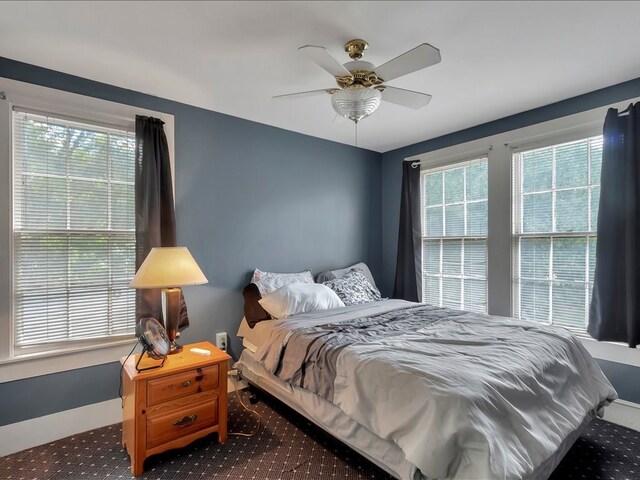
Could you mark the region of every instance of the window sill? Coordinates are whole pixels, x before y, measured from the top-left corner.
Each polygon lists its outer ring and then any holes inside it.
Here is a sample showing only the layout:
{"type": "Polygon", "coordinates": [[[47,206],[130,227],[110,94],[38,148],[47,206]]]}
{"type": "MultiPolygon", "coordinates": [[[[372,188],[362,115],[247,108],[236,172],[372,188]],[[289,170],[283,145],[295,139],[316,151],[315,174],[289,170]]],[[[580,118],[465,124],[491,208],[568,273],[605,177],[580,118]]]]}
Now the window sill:
{"type": "Polygon", "coordinates": [[[586,349],[594,358],[633,366],[640,367],[640,350],[630,348],[625,344],[609,342],[601,342],[585,335],[577,335],[586,349]]]}
{"type": "Polygon", "coordinates": [[[119,361],[122,356],[126,356],[132,349],[136,340],[134,336],[106,344],[79,347],[72,350],[61,350],[53,352],[45,352],[26,355],[0,360],[0,383],[12,381],[82,368],[119,361]]]}

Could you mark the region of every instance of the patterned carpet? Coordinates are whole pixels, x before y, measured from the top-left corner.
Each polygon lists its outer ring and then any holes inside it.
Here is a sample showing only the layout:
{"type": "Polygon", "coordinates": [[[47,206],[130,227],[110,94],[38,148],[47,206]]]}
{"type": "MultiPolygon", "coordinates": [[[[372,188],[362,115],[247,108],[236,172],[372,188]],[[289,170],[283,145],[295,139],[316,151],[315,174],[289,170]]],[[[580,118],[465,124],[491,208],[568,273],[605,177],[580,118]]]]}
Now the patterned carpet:
{"type": "MultiPolygon", "coordinates": [[[[391,477],[310,423],[305,419],[273,399],[266,399],[254,406],[262,416],[262,427],[257,435],[251,438],[231,436],[224,445],[217,444],[215,434],[197,441],[185,448],[150,457],[145,463],[145,473],[141,478],[158,480],[203,479],[261,480],[265,479],[387,479],[391,477]]],[[[77,435],[5,457],[0,458],[0,479],[42,480],[113,479],[131,478],[129,458],[121,446],[121,427],[117,424],[77,435]]],[[[592,423],[553,474],[552,480],[592,479],[621,480],[640,479],[640,433],[598,420],[592,423]]],[[[229,432],[250,432],[255,426],[255,418],[242,410],[235,397],[231,394],[229,408],[229,432]]]]}

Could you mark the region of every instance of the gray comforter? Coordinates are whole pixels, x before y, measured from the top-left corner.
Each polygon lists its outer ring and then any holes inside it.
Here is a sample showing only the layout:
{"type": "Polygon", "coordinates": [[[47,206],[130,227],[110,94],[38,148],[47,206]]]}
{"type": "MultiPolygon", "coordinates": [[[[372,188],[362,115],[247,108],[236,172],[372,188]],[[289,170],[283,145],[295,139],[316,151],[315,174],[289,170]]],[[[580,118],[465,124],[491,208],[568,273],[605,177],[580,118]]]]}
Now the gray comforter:
{"type": "Polygon", "coordinates": [[[255,353],[268,370],[294,385],[311,390],[334,403],[355,420],[382,438],[395,442],[405,453],[406,458],[430,478],[449,478],[506,479],[529,478],[586,419],[618,396],[580,340],[566,330],[502,317],[494,317],[398,301],[379,302],[379,304],[295,317],[273,323],[270,341],[255,353]]]}
{"type": "Polygon", "coordinates": [[[428,305],[402,307],[386,312],[339,322],[299,328],[292,331],[281,353],[279,365],[274,373],[284,381],[311,391],[333,402],[334,386],[336,374],[336,362],[343,349],[354,344],[371,342],[414,333],[435,321],[447,320],[467,314],[465,312],[440,308],[428,305]]]}

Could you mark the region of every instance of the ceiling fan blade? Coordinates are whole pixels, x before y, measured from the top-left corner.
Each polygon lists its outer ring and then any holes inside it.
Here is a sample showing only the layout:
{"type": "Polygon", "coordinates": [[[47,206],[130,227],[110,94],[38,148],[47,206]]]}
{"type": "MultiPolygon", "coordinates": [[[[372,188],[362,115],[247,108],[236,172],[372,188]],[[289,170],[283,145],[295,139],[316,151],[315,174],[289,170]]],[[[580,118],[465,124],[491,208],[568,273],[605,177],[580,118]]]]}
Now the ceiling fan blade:
{"type": "Polygon", "coordinates": [[[438,63],[441,61],[440,51],[436,48],[426,43],[424,43],[414,48],[376,68],[375,72],[377,76],[386,82],[438,63]]]}
{"type": "Polygon", "coordinates": [[[318,65],[335,77],[352,77],[351,73],[330,54],[326,48],[320,46],[306,45],[307,46],[300,47],[299,50],[318,65]]]}
{"type": "Polygon", "coordinates": [[[414,109],[419,109],[427,105],[430,101],[432,97],[431,95],[419,92],[393,87],[385,86],[385,90],[381,93],[381,100],[414,109]]]}
{"type": "Polygon", "coordinates": [[[327,88],[329,89],[324,89],[308,91],[279,95],[272,97],[274,99],[290,99],[297,98],[301,97],[314,96],[322,94],[329,94],[338,89],[331,88],[327,88]]]}

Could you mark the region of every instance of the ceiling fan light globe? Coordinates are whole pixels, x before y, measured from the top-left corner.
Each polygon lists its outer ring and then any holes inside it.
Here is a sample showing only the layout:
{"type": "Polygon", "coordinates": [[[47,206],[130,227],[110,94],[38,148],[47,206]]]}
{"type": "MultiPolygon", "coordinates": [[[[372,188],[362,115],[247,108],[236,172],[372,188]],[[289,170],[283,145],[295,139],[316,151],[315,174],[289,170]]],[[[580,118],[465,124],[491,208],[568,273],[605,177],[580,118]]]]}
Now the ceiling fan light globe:
{"type": "Polygon", "coordinates": [[[379,107],[381,99],[381,93],[375,89],[354,85],[354,86],[342,89],[332,94],[331,99],[332,105],[337,114],[356,122],[370,115],[379,107]]]}

